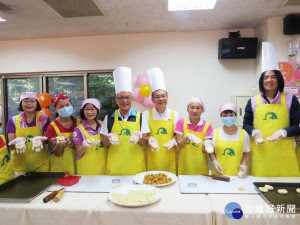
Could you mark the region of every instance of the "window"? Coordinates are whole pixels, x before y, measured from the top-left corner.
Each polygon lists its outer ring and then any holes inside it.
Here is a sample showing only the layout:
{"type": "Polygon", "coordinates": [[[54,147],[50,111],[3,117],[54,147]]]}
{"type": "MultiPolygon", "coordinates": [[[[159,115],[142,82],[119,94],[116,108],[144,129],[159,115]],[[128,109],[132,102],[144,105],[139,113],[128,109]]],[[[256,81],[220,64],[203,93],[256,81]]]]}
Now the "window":
{"type": "Polygon", "coordinates": [[[39,93],[40,88],[39,85],[40,78],[38,77],[34,77],[28,78],[30,77],[26,78],[15,78],[5,79],[5,82],[4,89],[6,93],[6,102],[5,113],[6,117],[4,118],[9,118],[20,113],[17,108],[18,108],[20,96],[22,93],[30,91],[34,92],[39,93]]]}
{"type": "Polygon", "coordinates": [[[106,114],[113,112],[117,107],[115,101],[114,96],[115,98],[115,90],[114,85],[113,78],[111,75],[105,74],[89,74],[88,79],[88,88],[87,92],[88,94],[88,98],[95,98],[99,100],[101,104],[101,111],[99,117],[100,120],[103,120],[106,114]]]}
{"type": "MultiPolygon", "coordinates": [[[[70,98],[72,105],[74,109],[74,113],[73,116],[79,118],[79,113],[82,101],[84,100],[84,79],[83,75],[81,76],[61,76],[61,78],[58,74],[57,76],[46,77],[46,92],[50,94],[53,98],[56,94],[62,93],[66,94],[70,98]]],[[[53,105],[51,104],[49,108],[51,110],[52,114],[52,121],[55,117],[55,113],[53,109],[53,105]]]]}
{"type": "MultiPolygon", "coordinates": [[[[0,101],[0,107],[4,108],[4,111],[2,121],[3,129],[3,133],[5,128],[7,120],[11,117],[19,114],[20,113],[17,109],[19,104],[19,99],[21,94],[28,91],[32,91],[39,94],[44,92],[49,93],[53,98],[56,94],[65,93],[70,97],[74,110],[75,110],[74,117],[79,118],[79,113],[82,101],[86,98],[97,98],[101,103],[101,111],[99,119],[103,120],[105,115],[112,112],[117,108],[114,99],[115,95],[113,78],[111,72],[94,72],[90,73],[78,72],[64,72],[62,73],[25,74],[5,74],[2,78],[4,93],[0,92],[0,98],[3,95],[4,102],[0,101]]],[[[52,115],[51,121],[55,118],[55,114],[52,103],[49,107],[51,111],[52,115]]]]}

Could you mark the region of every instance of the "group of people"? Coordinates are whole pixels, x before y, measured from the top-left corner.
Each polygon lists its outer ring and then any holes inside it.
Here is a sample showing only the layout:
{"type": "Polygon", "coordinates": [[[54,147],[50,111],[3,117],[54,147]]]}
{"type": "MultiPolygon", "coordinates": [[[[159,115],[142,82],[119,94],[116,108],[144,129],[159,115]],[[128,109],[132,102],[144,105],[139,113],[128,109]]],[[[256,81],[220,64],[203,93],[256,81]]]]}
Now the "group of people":
{"type": "Polygon", "coordinates": [[[57,117],[51,122],[47,116],[35,113],[41,109],[35,92],[26,92],[21,95],[18,109],[22,114],[10,118],[7,123],[7,145],[5,136],[0,135],[0,184],[13,178],[13,174],[23,174],[29,172],[58,172],[67,171],[71,174],[88,175],[132,175],[146,171],[167,171],[180,175],[209,175],[209,158],[212,162],[212,174],[221,175],[236,175],[242,178],[249,174],[255,176],[299,176],[299,166],[293,137],[300,135],[300,109],[298,99],[291,94],[283,93],[284,81],[279,70],[268,70],[262,73],[259,82],[259,86],[261,94],[253,97],[248,101],[245,112],[243,129],[235,125],[239,107],[231,103],[226,103],[220,106],[219,113],[223,126],[213,130],[211,123],[203,119],[201,114],[207,111],[203,102],[199,97],[191,97],[187,104],[188,117],[181,119],[176,111],[167,107],[168,95],[165,85],[162,71],[158,67],[147,70],[152,92],[151,96],[155,107],[142,113],[136,111],[132,106],[131,68],[125,67],[118,67],[113,73],[115,84],[116,95],[115,99],[118,109],[107,115],[102,122],[97,119],[101,109],[100,102],[96,99],[85,99],[82,103],[80,113],[80,120],[74,117],[72,103],[69,97],[61,92],[53,97],[52,103],[57,117]]]}

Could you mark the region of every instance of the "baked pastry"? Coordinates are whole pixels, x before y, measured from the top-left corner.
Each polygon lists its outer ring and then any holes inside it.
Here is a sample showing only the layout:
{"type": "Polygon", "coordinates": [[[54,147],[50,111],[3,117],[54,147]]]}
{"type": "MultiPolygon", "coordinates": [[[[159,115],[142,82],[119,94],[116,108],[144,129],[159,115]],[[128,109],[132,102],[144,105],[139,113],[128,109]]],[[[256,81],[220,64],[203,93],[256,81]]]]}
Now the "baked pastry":
{"type": "Polygon", "coordinates": [[[62,134],[61,136],[57,136],[57,140],[60,141],[64,141],[65,139],[65,138],[62,134]]]}
{"type": "Polygon", "coordinates": [[[41,146],[41,142],[40,141],[37,141],[33,142],[33,147],[36,148],[40,147],[41,146]]]}
{"type": "Polygon", "coordinates": [[[283,194],[288,194],[288,191],[285,189],[279,189],[276,191],[280,194],[285,195],[283,194]]]}
{"type": "Polygon", "coordinates": [[[214,148],[211,146],[210,146],[206,147],[206,149],[207,153],[211,154],[214,153],[214,148]]]}
{"type": "Polygon", "coordinates": [[[264,142],[263,138],[258,138],[257,141],[257,143],[262,144],[264,142]]]}

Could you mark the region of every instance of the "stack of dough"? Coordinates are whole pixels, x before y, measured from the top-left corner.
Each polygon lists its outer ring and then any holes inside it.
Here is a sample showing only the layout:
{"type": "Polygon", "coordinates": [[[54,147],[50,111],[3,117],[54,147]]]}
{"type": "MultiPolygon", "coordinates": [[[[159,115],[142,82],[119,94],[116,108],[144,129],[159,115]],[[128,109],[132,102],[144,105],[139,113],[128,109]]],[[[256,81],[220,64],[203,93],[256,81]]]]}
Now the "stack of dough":
{"type": "Polygon", "coordinates": [[[112,198],[115,202],[126,205],[132,205],[149,203],[154,201],[158,198],[155,196],[157,193],[156,189],[152,189],[151,191],[145,190],[128,190],[127,193],[120,193],[116,192],[112,193],[112,198]]]}

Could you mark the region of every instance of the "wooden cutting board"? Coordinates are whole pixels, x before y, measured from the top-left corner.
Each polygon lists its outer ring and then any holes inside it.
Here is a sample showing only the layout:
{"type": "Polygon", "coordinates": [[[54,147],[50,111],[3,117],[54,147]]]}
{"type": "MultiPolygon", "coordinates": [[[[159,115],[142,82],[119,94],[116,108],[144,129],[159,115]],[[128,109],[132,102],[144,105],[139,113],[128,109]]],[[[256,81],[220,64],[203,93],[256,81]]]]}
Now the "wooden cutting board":
{"type": "Polygon", "coordinates": [[[248,176],[243,179],[238,178],[235,176],[229,176],[236,179],[229,182],[226,182],[212,179],[211,177],[207,177],[199,175],[180,175],[179,177],[180,189],[181,193],[190,193],[213,194],[221,194],[226,193],[237,194],[256,194],[258,193],[253,184],[254,180],[254,176],[248,176]],[[243,191],[238,188],[245,187],[243,191]]]}

